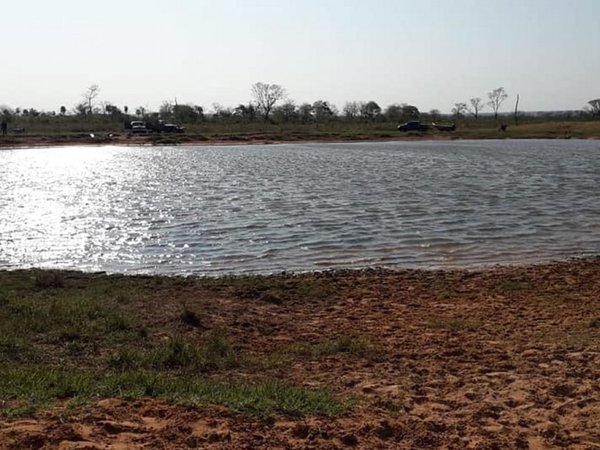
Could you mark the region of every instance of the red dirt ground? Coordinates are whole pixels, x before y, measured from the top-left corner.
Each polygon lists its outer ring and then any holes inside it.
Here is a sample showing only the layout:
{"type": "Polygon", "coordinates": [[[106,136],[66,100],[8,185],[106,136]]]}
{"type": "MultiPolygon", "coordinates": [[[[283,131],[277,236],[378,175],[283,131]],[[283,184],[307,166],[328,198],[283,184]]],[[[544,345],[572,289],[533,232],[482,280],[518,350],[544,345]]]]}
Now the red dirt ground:
{"type": "Polygon", "coordinates": [[[337,417],[277,417],[262,420],[238,414],[221,407],[183,407],[150,399],[132,402],[107,398],[67,413],[63,407],[42,411],[30,418],[0,419],[0,449],[8,449],[311,449],[392,449],[425,448],[462,449],[600,449],[600,258],[524,267],[502,267],[476,271],[396,271],[374,270],[279,276],[276,280],[321,280],[334,288],[336,294],[331,300],[307,302],[292,296],[281,301],[260,295],[236,296],[225,286],[216,293],[199,283],[179,288],[171,287],[145,305],[145,314],[158,325],[169,321],[169,305],[204,305],[209,326],[221,326],[245,349],[266,356],[301,342],[315,342],[342,336],[355,336],[368,343],[364,351],[292,359],[291,364],[266,369],[267,375],[307,386],[330,386],[340,399],[353,399],[348,411],[337,417]]]}

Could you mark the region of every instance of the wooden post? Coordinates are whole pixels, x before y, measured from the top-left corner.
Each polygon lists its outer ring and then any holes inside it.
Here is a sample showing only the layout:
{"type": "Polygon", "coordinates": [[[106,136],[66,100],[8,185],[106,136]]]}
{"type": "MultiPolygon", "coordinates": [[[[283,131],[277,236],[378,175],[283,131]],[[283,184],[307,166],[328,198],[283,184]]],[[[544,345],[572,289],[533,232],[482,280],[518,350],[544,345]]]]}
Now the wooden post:
{"type": "Polygon", "coordinates": [[[519,94],[517,94],[516,103],[515,107],[514,116],[515,126],[519,125],[518,124],[518,110],[519,98],[519,94]]]}

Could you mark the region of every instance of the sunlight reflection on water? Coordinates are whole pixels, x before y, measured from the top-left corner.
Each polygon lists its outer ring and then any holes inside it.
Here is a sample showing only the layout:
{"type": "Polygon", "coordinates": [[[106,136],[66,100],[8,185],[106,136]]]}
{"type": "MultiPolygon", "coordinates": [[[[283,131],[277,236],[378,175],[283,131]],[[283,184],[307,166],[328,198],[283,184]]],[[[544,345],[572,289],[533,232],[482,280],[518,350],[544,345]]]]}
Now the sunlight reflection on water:
{"type": "Polygon", "coordinates": [[[484,141],[213,147],[77,147],[7,150],[0,153],[0,268],[53,267],[128,272],[221,274],[233,272],[264,273],[282,270],[305,270],[382,265],[398,267],[471,267],[483,264],[532,262],[600,253],[600,143],[596,141],[531,141],[484,141]]]}

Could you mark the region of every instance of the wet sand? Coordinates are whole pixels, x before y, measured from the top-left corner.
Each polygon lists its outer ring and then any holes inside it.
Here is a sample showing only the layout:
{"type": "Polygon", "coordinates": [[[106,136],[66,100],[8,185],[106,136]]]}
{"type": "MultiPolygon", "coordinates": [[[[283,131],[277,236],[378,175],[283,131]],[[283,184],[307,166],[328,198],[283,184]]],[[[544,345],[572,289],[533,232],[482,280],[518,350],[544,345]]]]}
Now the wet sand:
{"type": "Polygon", "coordinates": [[[341,415],[293,417],[278,415],[263,419],[237,413],[220,406],[195,407],[176,405],[153,399],[130,401],[103,398],[79,407],[56,406],[25,417],[0,418],[0,449],[104,449],[267,448],[337,449],[344,448],[550,449],[555,448],[588,449],[600,448],[600,258],[521,267],[499,267],[477,271],[393,271],[383,270],[345,271],[266,277],[255,288],[241,290],[226,279],[217,286],[198,279],[181,286],[163,286],[136,306],[152,330],[167,330],[177,326],[180,333],[191,336],[220,327],[244,350],[260,358],[288,351],[293,353],[284,365],[266,366],[256,370],[236,369],[230,375],[271,377],[310,387],[329,387],[348,407],[341,415]],[[175,325],[180,304],[203,308],[203,323],[201,328],[175,325]],[[352,344],[335,352],[291,352],[295,345],[309,345],[342,337],[352,344]],[[317,280],[328,294],[314,299],[299,290],[303,283],[317,280]]]}

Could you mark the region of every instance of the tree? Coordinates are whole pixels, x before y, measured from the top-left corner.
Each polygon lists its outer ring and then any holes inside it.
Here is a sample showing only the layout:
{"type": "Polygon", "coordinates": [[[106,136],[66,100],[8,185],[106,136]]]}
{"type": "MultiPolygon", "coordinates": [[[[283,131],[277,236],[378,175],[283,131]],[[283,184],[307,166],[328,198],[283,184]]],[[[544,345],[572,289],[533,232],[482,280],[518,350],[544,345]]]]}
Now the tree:
{"type": "Polygon", "coordinates": [[[223,106],[216,102],[212,104],[213,111],[212,118],[215,120],[221,120],[225,121],[229,120],[232,116],[233,114],[231,108],[223,106]]]}
{"type": "Polygon", "coordinates": [[[403,106],[399,104],[392,104],[386,107],[384,114],[389,121],[398,122],[402,121],[403,117],[403,106]]]}
{"type": "Polygon", "coordinates": [[[483,108],[484,106],[482,99],[478,97],[474,98],[469,99],[471,106],[470,112],[477,121],[479,113],[483,108]]]}
{"type": "Polygon", "coordinates": [[[381,114],[381,107],[374,101],[370,101],[361,105],[361,115],[370,121],[374,120],[374,119],[381,114]]]}
{"type": "Polygon", "coordinates": [[[592,116],[592,117],[596,117],[600,118],[600,98],[588,101],[589,106],[590,104],[590,109],[592,116]]]}
{"type": "Polygon", "coordinates": [[[351,120],[356,118],[359,116],[360,112],[360,108],[359,104],[355,101],[351,101],[353,102],[346,102],[346,103],[343,108],[343,113],[346,118],[351,120]]]}
{"type": "Polygon", "coordinates": [[[99,94],[99,87],[97,84],[93,84],[84,92],[83,96],[85,105],[87,106],[87,113],[91,115],[93,112],[93,102],[97,97],[99,94]]]}
{"type": "Polygon", "coordinates": [[[247,105],[241,104],[236,107],[233,112],[233,115],[239,118],[244,120],[251,121],[256,118],[256,109],[252,103],[250,103],[247,105]]]}
{"type": "Polygon", "coordinates": [[[265,121],[268,121],[269,115],[273,107],[277,102],[285,97],[286,93],[284,89],[280,85],[258,82],[252,85],[252,94],[259,110],[262,114],[265,121]]]}
{"type": "Polygon", "coordinates": [[[500,87],[488,93],[489,100],[488,104],[494,112],[494,119],[497,120],[498,112],[501,105],[506,99],[508,96],[505,91],[503,87],[500,87]]]}
{"type": "Polygon", "coordinates": [[[328,102],[321,100],[316,100],[312,106],[312,110],[314,117],[317,122],[321,122],[328,121],[336,115],[336,111],[335,107],[328,102]]]}
{"type": "Polygon", "coordinates": [[[200,117],[197,111],[194,106],[186,104],[175,104],[172,108],[172,114],[175,121],[179,123],[196,123],[200,117]]]}
{"type": "Polygon", "coordinates": [[[60,106],[60,115],[66,115],[67,110],[65,106],[63,105],[64,106],[60,106]]]}
{"type": "Polygon", "coordinates": [[[273,109],[273,115],[277,122],[291,122],[297,120],[298,116],[297,108],[293,101],[289,101],[273,109]]]}
{"type": "Polygon", "coordinates": [[[451,111],[457,119],[461,118],[467,111],[467,107],[466,103],[458,102],[460,103],[455,103],[454,109],[453,107],[451,111]]]}
{"type": "Polygon", "coordinates": [[[174,108],[174,104],[169,101],[165,100],[167,101],[163,101],[163,102],[159,108],[159,113],[162,118],[166,119],[170,119],[173,114],[174,108]]]}
{"type": "Polygon", "coordinates": [[[402,110],[402,119],[405,121],[418,120],[420,116],[420,112],[416,106],[405,104],[401,104],[402,110]]]}
{"type": "Polygon", "coordinates": [[[108,102],[106,102],[104,106],[104,112],[114,117],[120,117],[122,114],[121,110],[116,106],[108,102]]]}
{"type": "Polygon", "coordinates": [[[437,109],[431,109],[428,114],[429,114],[431,120],[435,122],[436,121],[440,119],[441,115],[440,111],[437,109]]]}
{"type": "Polygon", "coordinates": [[[301,121],[304,122],[310,122],[314,120],[313,111],[313,106],[307,103],[304,103],[298,107],[298,114],[301,121]]]}
{"type": "Polygon", "coordinates": [[[82,116],[84,116],[86,115],[88,110],[88,105],[84,102],[82,102],[75,105],[74,110],[75,114],[82,116]]]}
{"type": "Polygon", "coordinates": [[[203,121],[204,119],[204,109],[202,106],[198,105],[194,105],[194,110],[195,110],[199,121],[203,121]]]}

